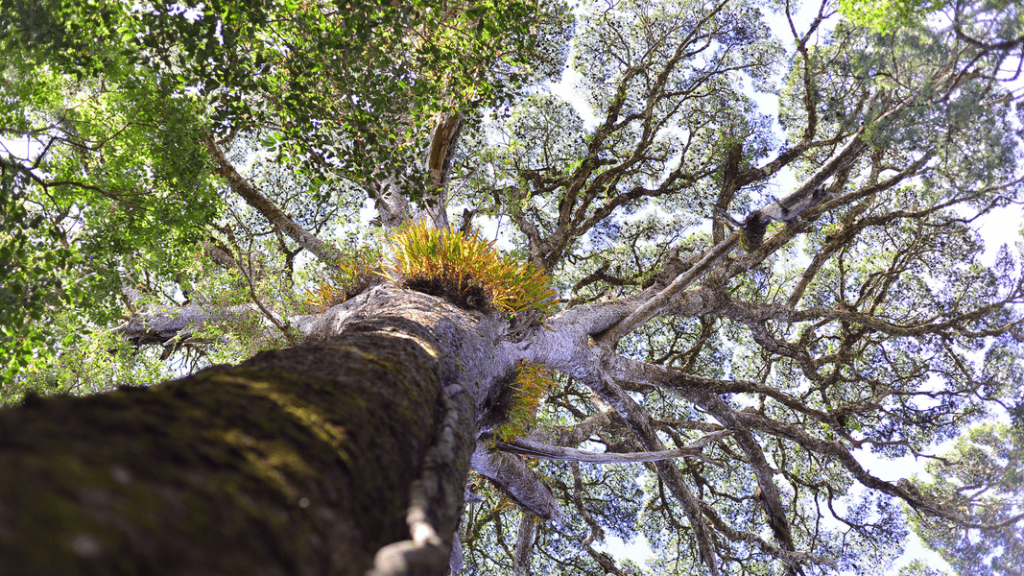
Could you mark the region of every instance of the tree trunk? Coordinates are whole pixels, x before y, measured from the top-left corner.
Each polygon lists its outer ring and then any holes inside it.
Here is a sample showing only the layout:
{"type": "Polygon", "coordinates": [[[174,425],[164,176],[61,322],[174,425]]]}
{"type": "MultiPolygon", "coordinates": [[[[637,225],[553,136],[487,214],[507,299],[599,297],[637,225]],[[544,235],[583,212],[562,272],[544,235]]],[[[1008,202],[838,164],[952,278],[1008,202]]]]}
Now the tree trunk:
{"type": "Polygon", "coordinates": [[[509,367],[493,360],[493,322],[482,314],[471,315],[434,298],[398,290],[376,289],[361,307],[331,331],[335,334],[289,349],[261,353],[236,367],[219,366],[152,388],[127,388],[87,398],[39,398],[0,413],[0,575],[186,575],[223,574],[288,575],[365,574],[381,548],[433,529],[440,538],[413,537],[405,546],[391,546],[391,559],[377,560],[377,574],[406,565],[406,573],[443,574],[447,569],[447,552],[461,512],[465,479],[475,442],[475,412],[489,389],[509,367]]]}

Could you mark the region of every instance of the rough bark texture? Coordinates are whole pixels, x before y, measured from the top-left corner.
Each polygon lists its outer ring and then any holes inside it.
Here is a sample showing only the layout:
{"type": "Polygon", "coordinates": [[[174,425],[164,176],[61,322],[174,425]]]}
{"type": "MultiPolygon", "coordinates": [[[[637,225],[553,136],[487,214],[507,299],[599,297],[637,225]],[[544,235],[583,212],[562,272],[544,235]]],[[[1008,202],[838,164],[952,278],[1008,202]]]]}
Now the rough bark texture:
{"type": "Polygon", "coordinates": [[[500,488],[525,510],[542,519],[561,522],[563,513],[551,490],[527,464],[525,460],[516,455],[490,450],[481,441],[472,457],[471,463],[474,470],[500,488]]]}
{"type": "MultiPolygon", "coordinates": [[[[426,295],[381,290],[365,302],[375,310],[353,315],[337,335],[285,350],[262,353],[236,367],[214,367],[188,378],[151,388],[127,388],[88,398],[37,399],[0,414],[0,574],[24,576],[66,574],[260,574],[362,574],[371,568],[375,552],[385,545],[411,539],[406,517],[414,484],[429,497],[426,516],[448,547],[460,515],[464,483],[474,445],[474,402],[494,379],[490,365],[474,360],[493,338],[486,317],[470,315],[426,295]],[[432,453],[433,458],[424,472],[424,455],[432,453]],[[442,435],[437,428],[446,419],[449,424],[442,435]]],[[[442,568],[411,573],[445,573],[447,550],[442,568]]]]}
{"type": "Polygon", "coordinates": [[[530,576],[532,572],[530,568],[536,533],[537,519],[531,512],[524,510],[521,516],[517,536],[513,566],[513,576],[530,576]]]}

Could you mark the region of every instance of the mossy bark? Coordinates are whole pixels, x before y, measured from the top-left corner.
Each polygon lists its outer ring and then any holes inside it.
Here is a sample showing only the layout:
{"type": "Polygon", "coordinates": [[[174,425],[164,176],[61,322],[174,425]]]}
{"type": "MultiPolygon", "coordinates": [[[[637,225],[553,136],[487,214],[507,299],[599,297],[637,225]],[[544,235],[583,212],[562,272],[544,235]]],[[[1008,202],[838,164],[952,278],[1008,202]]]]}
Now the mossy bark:
{"type": "MultiPolygon", "coordinates": [[[[374,552],[386,544],[410,538],[405,519],[411,486],[420,475],[423,455],[434,442],[443,416],[439,399],[449,378],[445,354],[457,336],[437,333],[431,323],[394,314],[352,322],[339,335],[290,349],[263,353],[236,367],[218,367],[152,388],[127,388],[87,398],[46,398],[0,413],[0,572],[3,576],[217,574],[284,575],[363,574],[372,566],[374,552]]],[[[473,401],[466,394],[448,481],[430,518],[441,535],[451,536],[461,512],[461,495],[473,443],[473,401]]]]}

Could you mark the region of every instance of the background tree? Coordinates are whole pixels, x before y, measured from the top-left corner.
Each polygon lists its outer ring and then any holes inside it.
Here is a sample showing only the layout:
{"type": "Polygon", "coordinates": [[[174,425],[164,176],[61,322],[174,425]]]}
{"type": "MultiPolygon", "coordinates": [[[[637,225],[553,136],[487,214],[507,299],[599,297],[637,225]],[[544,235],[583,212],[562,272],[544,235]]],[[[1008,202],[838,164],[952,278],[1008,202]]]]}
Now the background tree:
{"type": "Polygon", "coordinates": [[[879,32],[837,18],[829,2],[801,21],[788,3],[637,1],[582,4],[573,28],[564,6],[531,3],[279,3],[125,6],[2,3],[4,75],[3,269],[4,335],[7,403],[29,390],[86,392],[256,356],[236,367],[215,366],[174,383],[78,399],[28,400],[0,416],[0,549],[14,572],[316,572],[441,573],[462,563],[468,573],[551,571],[624,574],[643,570],[594,547],[607,534],[647,537],[657,573],[809,574],[874,569],[898,554],[908,520],[958,568],[1010,566],[1021,526],[1015,429],[980,427],[926,479],[888,478],[862,465],[864,449],[883,457],[922,456],[987,417],[1020,410],[1021,247],[986,258],[976,226],[990,213],[1021,201],[1016,80],[1023,60],[1020,7],[1005,3],[927,5],[934,18],[879,32]],[[473,222],[508,224],[521,266],[470,241],[473,222]],[[543,87],[568,57],[585,105],[569,105],[543,87]],[[359,197],[373,198],[379,232],[359,227],[359,197]],[[999,538],[1001,549],[978,549],[972,531],[999,538]],[[757,91],[778,96],[779,112],[759,109],[757,91]],[[979,451],[1001,451],[1007,458],[986,464],[979,451]],[[372,274],[384,259],[387,282],[372,274]]]}

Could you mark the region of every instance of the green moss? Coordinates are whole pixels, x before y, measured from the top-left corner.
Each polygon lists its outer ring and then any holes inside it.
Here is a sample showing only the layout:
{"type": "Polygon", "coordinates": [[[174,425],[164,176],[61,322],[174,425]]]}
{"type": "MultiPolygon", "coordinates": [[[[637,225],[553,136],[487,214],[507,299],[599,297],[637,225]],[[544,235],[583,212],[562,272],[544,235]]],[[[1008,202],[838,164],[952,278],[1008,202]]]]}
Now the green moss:
{"type": "MultiPolygon", "coordinates": [[[[347,540],[361,554],[406,536],[405,516],[410,483],[419,475],[419,462],[434,436],[440,385],[437,360],[427,339],[409,334],[389,335],[383,332],[359,333],[346,340],[316,342],[297,350],[267,352],[234,369],[217,368],[151,389],[128,389],[83,399],[55,398],[0,414],[0,557],[6,558],[0,574],[167,574],[185,571],[230,573],[263,572],[276,565],[279,574],[303,572],[298,567],[338,557],[339,542],[347,540]]],[[[360,573],[366,568],[350,560],[346,569],[360,573]]]]}

